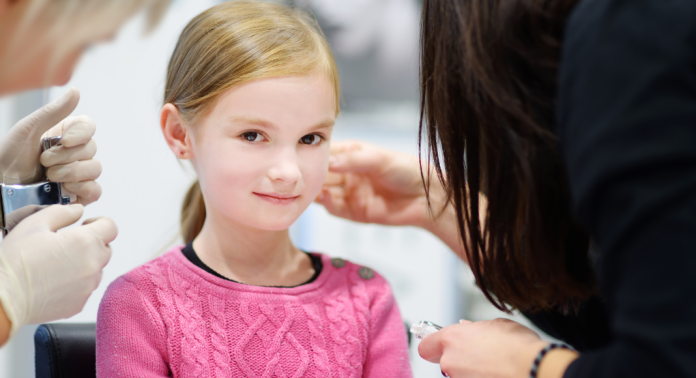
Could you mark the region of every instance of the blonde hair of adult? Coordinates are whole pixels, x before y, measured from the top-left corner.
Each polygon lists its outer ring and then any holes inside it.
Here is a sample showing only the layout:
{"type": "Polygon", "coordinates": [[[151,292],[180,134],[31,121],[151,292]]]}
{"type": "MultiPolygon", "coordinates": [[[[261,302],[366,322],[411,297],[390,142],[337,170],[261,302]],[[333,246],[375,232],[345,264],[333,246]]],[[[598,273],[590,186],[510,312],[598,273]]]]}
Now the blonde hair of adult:
{"type": "MultiPolygon", "coordinates": [[[[261,79],[289,76],[325,75],[334,87],[336,114],[338,114],[340,88],[338,70],[329,45],[314,20],[299,10],[277,3],[242,1],[233,1],[214,6],[196,17],[183,30],[169,64],[165,89],[164,102],[174,104],[187,127],[196,127],[196,123],[212,109],[220,95],[235,86],[261,79]]],[[[206,217],[204,200],[197,180],[188,192],[184,200],[181,217],[181,232],[185,242],[189,243],[200,233],[206,217]]]]}
{"type": "Polygon", "coordinates": [[[71,50],[89,43],[94,36],[112,36],[125,21],[143,9],[147,12],[147,26],[146,31],[150,31],[158,22],[165,12],[171,0],[16,0],[17,4],[0,21],[0,32],[9,37],[0,52],[0,67],[5,75],[12,75],[22,67],[29,64],[36,59],[43,59],[41,53],[48,50],[54,51],[49,58],[49,69],[44,80],[49,84],[52,73],[50,69],[55,67],[71,50]]]}

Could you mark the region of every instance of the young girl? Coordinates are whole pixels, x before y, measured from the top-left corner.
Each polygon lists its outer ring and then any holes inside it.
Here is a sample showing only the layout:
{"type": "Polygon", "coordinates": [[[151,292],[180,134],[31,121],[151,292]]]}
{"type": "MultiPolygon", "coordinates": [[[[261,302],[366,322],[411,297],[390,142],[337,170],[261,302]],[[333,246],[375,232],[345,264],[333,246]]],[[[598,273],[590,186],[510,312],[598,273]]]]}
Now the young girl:
{"type": "Polygon", "coordinates": [[[160,127],[169,146],[180,159],[191,159],[199,179],[186,196],[182,213],[182,233],[187,243],[113,281],[102,300],[97,321],[97,373],[103,377],[411,377],[405,328],[387,281],[371,269],[316,253],[305,253],[292,245],[287,229],[320,193],[329,164],[329,140],[338,110],[339,88],[338,73],[330,48],[313,23],[296,11],[275,3],[229,2],[214,7],[193,19],[182,33],[169,65],[160,127]]]}

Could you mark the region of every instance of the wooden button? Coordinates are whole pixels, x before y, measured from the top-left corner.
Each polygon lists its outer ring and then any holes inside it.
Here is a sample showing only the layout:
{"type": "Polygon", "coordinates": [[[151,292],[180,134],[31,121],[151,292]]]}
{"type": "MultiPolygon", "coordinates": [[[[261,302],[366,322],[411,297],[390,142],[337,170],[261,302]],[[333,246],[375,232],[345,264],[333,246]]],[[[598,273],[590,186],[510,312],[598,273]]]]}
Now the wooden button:
{"type": "Polygon", "coordinates": [[[332,265],[337,268],[341,268],[345,266],[346,265],[346,261],[344,259],[338,258],[332,258],[331,261],[332,265]]]}
{"type": "Polygon", "coordinates": [[[364,279],[368,280],[373,278],[374,276],[374,271],[371,269],[367,267],[361,267],[358,272],[359,276],[364,279]]]}

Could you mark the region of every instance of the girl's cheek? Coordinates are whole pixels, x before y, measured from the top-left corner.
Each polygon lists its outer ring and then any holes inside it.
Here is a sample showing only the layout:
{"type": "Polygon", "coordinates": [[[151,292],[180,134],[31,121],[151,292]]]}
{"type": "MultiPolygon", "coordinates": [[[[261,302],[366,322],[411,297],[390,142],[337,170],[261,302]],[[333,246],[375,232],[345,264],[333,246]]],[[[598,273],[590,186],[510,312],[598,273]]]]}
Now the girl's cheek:
{"type": "Polygon", "coordinates": [[[304,162],[303,177],[308,188],[318,193],[324,182],[328,173],[329,152],[328,147],[325,149],[318,149],[303,157],[304,162]]]}

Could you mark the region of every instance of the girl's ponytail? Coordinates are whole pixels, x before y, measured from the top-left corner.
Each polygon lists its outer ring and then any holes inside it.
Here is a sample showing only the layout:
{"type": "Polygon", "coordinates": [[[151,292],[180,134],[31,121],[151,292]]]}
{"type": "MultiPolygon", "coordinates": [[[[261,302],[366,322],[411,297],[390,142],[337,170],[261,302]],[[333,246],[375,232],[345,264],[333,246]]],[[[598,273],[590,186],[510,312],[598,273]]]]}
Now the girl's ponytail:
{"type": "Polygon", "coordinates": [[[200,185],[197,179],[188,191],[184,199],[181,214],[181,234],[186,245],[195,239],[201,231],[206,217],[206,212],[204,199],[201,190],[200,185]]]}

